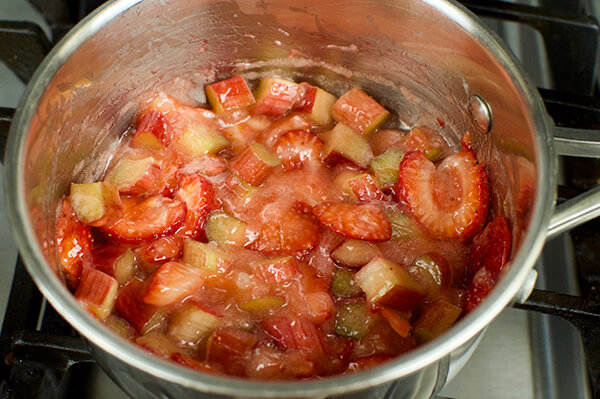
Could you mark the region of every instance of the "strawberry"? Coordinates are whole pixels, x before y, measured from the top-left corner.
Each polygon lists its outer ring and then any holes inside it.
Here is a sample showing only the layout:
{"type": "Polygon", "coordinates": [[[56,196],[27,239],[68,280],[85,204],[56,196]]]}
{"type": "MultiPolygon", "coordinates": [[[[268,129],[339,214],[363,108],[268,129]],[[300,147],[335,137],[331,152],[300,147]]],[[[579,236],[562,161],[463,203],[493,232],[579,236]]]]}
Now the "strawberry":
{"type": "Polygon", "coordinates": [[[489,180],[484,164],[479,164],[467,134],[463,139],[461,152],[448,157],[437,167],[425,157],[421,151],[407,152],[400,165],[396,193],[398,201],[405,204],[417,219],[432,236],[442,239],[458,239],[467,240],[475,235],[483,226],[487,216],[489,197],[489,180]]]}
{"type": "Polygon", "coordinates": [[[141,148],[163,149],[169,145],[172,138],[173,132],[167,120],[163,114],[156,110],[148,110],[139,117],[138,126],[130,144],[132,147],[141,148]]]}
{"type": "Polygon", "coordinates": [[[317,205],[313,208],[313,212],[320,222],[334,231],[346,237],[372,241],[382,241],[390,239],[392,232],[391,224],[382,208],[372,204],[357,205],[338,202],[324,202],[317,205]]]}
{"type": "Polygon", "coordinates": [[[274,316],[262,321],[261,326],[275,341],[280,348],[284,350],[297,349],[302,349],[307,350],[316,354],[322,354],[326,353],[324,339],[320,330],[312,323],[304,319],[294,319],[284,316],[274,316]]]}
{"type": "Polygon", "coordinates": [[[362,202],[374,200],[384,200],[385,196],[375,181],[372,175],[365,173],[348,180],[348,184],[350,188],[358,200],[362,202]]]}
{"type": "Polygon", "coordinates": [[[257,231],[250,235],[256,235],[256,239],[249,244],[250,248],[264,253],[297,256],[307,253],[317,244],[319,239],[320,227],[318,223],[312,215],[307,215],[295,208],[291,208],[281,214],[262,223],[257,231]]]}
{"type": "Polygon", "coordinates": [[[320,161],[321,152],[323,144],[319,138],[308,131],[304,130],[296,130],[285,133],[278,141],[275,147],[275,151],[285,170],[289,170],[297,168],[309,161],[320,161]]]}
{"type": "Polygon", "coordinates": [[[287,257],[273,258],[252,262],[250,266],[254,274],[258,276],[269,284],[279,286],[288,282],[297,276],[298,270],[295,259],[288,255],[287,257]]]}
{"type": "Polygon", "coordinates": [[[416,151],[422,151],[429,160],[434,161],[438,159],[445,143],[439,134],[435,130],[424,127],[415,127],[404,137],[401,143],[401,146],[405,152],[416,151]]]}
{"type": "Polygon", "coordinates": [[[257,342],[257,336],[252,333],[232,327],[218,327],[208,341],[207,348],[207,360],[212,364],[213,362],[222,366],[226,372],[235,375],[245,375],[246,371],[246,358],[257,342]]]}
{"type": "Polygon", "coordinates": [[[261,133],[257,141],[261,142],[268,150],[274,150],[276,142],[278,142],[282,135],[288,132],[298,130],[309,130],[311,126],[310,122],[304,117],[301,115],[295,114],[279,119],[261,133]]]}
{"type": "Polygon", "coordinates": [[[174,195],[174,199],[186,203],[187,209],[184,234],[196,238],[203,229],[208,215],[213,210],[221,207],[216,197],[211,183],[205,178],[197,174],[188,174],[179,176],[179,188],[174,195]]]}
{"type": "Polygon", "coordinates": [[[113,236],[120,241],[133,243],[152,239],[169,233],[173,231],[184,221],[186,213],[186,207],[184,203],[157,195],[146,199],[142,198],[123,198],[123,215],[120,219],[114,220],[101,227],[101,230],[110,236],[113,236]]]}
{"type": "Polygon", "coordinates": [[[69,198],[65,198],[61,205],[56,227],[56,245],[60,270],[68,285],[71,290],[75,290],[78,286],[84,265],[88,263],[91,259],[91,246],[93,241],[90,227],[79,221],[74,212],[70,202],[69,198]]]}
{"type": "Polygon", "coordinates": [[[466,312],[470,312],[479,305],[492,290],[496,283],[493,273],[483,267],[474,274],[472,281],[468,285],[466,294],[464,298],[463,308],[466,312]]]}
{"type": "Polygon", "coordinates": [[[467,265],[468,271],[470,276],[474,275],[479,269],[484,268],[488,270],[495,279],[508,261],[510,256],[512,236],[506,219],[502,216],[498,216],[491,221],[481,232],[474,237],[472,242],[469,247],[467,265]]]}
{"type": "Polygon", "coordinates": [[[170,261],[162,265],[152,274],[147,283],[146,291],[142,298],[144,302],[151,305],[162,306],[169,305],[179,301],[190,295],[202,286],[204,279],[204,274],[201,270],[179,262],[170,261]]]}
{"type": "Polygon", "coordinates": [[[118,294],[115,303],[115,308],[119,313],[138,333],[143,334],[148,327],[156,322],[156,318],[160,316],[157,307],[145,303],[140,299],[144,289],[144,284],[139,280],[133,279],[122,288],[118,294]]]}
{"type": "Polygon", "coordinates": [[[84,273],[78,286],[75,296],[78,301],[93,315],[99,319],[103,320],[111,313],[117,293],[118,283],[114,278],[100,271],[94,269],[90,269],[84,273]]]}
{"type": "Polygon", "coordinates": [[[181,257],[183,250],[183,238],[176,236],[163,236],[152,242],[146,244],[140,247],[136,250],[136,254],[142,263],[152,269],[164,262],[177,259],[181,257]]]}

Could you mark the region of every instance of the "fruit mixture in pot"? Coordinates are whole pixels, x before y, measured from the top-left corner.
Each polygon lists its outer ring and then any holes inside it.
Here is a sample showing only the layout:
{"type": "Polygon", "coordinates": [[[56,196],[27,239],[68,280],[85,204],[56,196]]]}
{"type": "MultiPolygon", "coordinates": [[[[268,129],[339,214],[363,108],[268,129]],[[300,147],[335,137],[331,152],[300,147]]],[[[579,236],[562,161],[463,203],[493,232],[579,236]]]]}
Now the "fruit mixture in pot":
{"type": "Polygon", "coordinates": [[[60,203],[56,241],[61,273],[83,307],[117,333],[157,355],[201,371],[260,379],[305,379],[359,371],[382,363],[440,335],[479,303],[493,287],[511,252],[511,233],[506,219],[488,215],[490,187],[485,166],[478,162],[467,133],[463,137],[459,153],[451,148],[432,127],[416,127],[408,131],[381,128],[390,112],[358,87],[337,98],[320,87],[273,77],[261,79],[253,93],[243,77],[237,76],[204,87],[213,110],[182,105],[164,93],[158,94],[141,109],[101,181],[71,185],[69,195],[60,203]]]}

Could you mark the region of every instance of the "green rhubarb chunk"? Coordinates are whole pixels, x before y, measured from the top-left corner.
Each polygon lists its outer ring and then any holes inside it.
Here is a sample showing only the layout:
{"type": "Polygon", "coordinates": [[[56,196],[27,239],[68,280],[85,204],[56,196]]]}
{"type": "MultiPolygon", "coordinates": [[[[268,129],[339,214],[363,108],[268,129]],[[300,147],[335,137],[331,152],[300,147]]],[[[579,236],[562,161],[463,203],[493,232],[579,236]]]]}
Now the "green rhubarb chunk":
{"type": "Polygon", "coordinates": [[[397,183],[399,166],[405,153],[401,150],[396,148],[391,148],[383,153],[372,159],[369,165],[369,171],[374,174],[379,186],[385,188],[392,186],[397,183]]]}
{"type": "Polygon", "coordinates": [[[177,145],[179,150],[191,156],[198,157],[208,154],[215,154],[228,146],[229,144],[228,140],[215,131],[205,126],[199,125],[195,126],[188,126],[177,140],[177,145]]]}
{"type": "Polygon", "coordinates": [[[240,308],[245,311],[258,313],[263,312],[267,312],[273,310],[279,309],[284,305],[284,301],[282,298],[270,296],[265,297],[257,298],[248,301],[241,305],[240,308]]]}
{"type": "Polygon", "coordinates": [[[337,312],[335,320],[335,333],[341,336],[358,340],[365,336],[370,327],[372,317],[364,301],[357,301],[359,302],[346,303],[339,306],[337,312]]]}
{"type": "Polygon", "coordinates": [[[420,236],[420,231],[414,220],[409,216],[401,212],[392,210],[387,210],[386,214],[391,223],[392,227],[392,239],[399,240],[405,240],[413,238],[420,236]]]}
{"type": "Polygon", "coordinates": [[[216,211],[212,211],[208,216],[205,228],[205,233],[208,240],[216,243],[219,245],[236,245],[240,246],[246,244],[246,223],[234,217],[229,215],[223,211],[218,210],[216,211]]]}
{"type": "Polygon", "coordinates": [[[336,296],[342,298],[350,298],[355,297],[361,294],[362,290],[354,280],[354,273],[346,269],[338,269],[334,274],[333,279],[331,285],[331,292],[336,296]]]}

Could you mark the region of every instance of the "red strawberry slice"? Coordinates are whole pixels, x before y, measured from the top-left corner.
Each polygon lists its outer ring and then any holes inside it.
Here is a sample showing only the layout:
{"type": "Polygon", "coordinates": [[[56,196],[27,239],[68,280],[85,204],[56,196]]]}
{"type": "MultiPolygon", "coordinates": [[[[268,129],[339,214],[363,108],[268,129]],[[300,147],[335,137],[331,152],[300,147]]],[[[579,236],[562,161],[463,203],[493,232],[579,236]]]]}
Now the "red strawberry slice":
{"type": "Polygon", "coordinates": [[[280,348],[284,350],[297,349],[304,349],[317,354],[325,354],[326,350],[323,336],[320,330],[312,323],[304,319],[294,319],[284,316],[275,316],[262,321],[261,325],[266,332],[272,337],[280,348]]]}
{"type": "Polygon", "coordinates": [[[492,290],[496,283],[495,279],[490,271],[483,267],[474,274],[472,281],[469,284],[466,294],[463,306],[466,312],[470,312],[478,306],[492,290]]]}
{"type": "Polygon", "coordinates": [[[411,152],[405,155],[400,165],[396,192],[398,201],[405,204],[417,219],[431,235],[441,239],[457,239],[467,240],[477,233],[483,226],[487,217],[489,197],[489,179],[483,164],[479,164],[469,139],[466,135],[462,142],[462,149],[460,153],[449,156],[437,167],[425,157],[423,153],[419,151],[411,152]]]}
{"type": "Polygon", "coordinates": [[[371,174],[366,173],[360,175],[356,177],[348,180],[348,184],[350,188],[356,197],[359,201],[384,200],[385,196],[375,181],[371,174]]]}
{"type": "Polygon", "coordinates": [[[140,116],[137,128],[131,142],[131,147],[144,147],[148,148],[161,149],[169,145],[173,134],[172,130],[167,120],[163,114],[156,110],[148,110],[140,116]]]}
{"type": "Polygon", "coordinates": [[[144,291],[144,284],[139,280],[134,279],[122,288],[117,297],[115,303],[115,308],[123,318],[127,320],[136,331],[141,334],[145,332],[147,325],[151,324],[157,313],[157,307],[145,303],[140,299],[144,291]]]}
{"type": "Polygon", "coordinates": [[[291,208],[281,214],[266,221],[259,227],[258,231],[254,232],[257,238],[249,244],[250,248],[264,253],[297,256],[305,254],[309,251],[317,244],[319,239],[320,227],[318,223],[312,215],[307,215],[295,208],[291,208]]]}
{"type": "Polygon", "coordinates": [[[179,188],[174,195],[174,199],[185,203],[187,207],[187,212],[185,222],[185,230],[181,233],[196,238],[203,229],[208,215],[213,210],[221,207],[216,197],[211,183],[205,178],[197,174],[188,174],[186,175],[181,175],[179,179],[179,188]]]}
{"type": "Polygon", "coordinates": [[[211,363],[214,362],[224,367],[225,371],[230,374],[243,376],[246,372],[246,361],[245,359],[257,342],[257,336],[252,333],[231,327],[218,327],[208,341],[207,348],[207,358],[211,363]]]}
{"type": "Polygon", "coordinates": [[[295,278],[298,273],[298,268],[296,264],[296,260],[292,257],[287,257],[273,258],[252,262],[250,266],[254,274],[260,277],[264,281],[272,285],[279,286],[288,282],[295,278]]]}
{"type": "Polygon", "coordinates": [[[73,290],[77,289],[84,265],[91,261],[91,246],[93,241],[90,227],[79,221],[74,212],[70,202],[69,198],[65,198],[62,202],[56,226],[56,245],[60,270],[66,281],[69,288],[73,290]]]}
{"type": "Polygon", "coordinates": [[[135,251],[140,261],[147,266],[153,268],[164,262],[177,259],[181,257],[183,250],[183,238],[178,236],[164,236],[150,243],[144,245],[140,247],[135,251]]]}
{"type": "Polygon", "coordinates": [[[165,306],[179,301],[190,295],[202,286],[204,279],[204,274],[201,269],[195,268],[179,262],[170,261],[159,267],[149,279],[147,285],[145,293],[142,299],[145,303],[158,306],[165,306]]]}
{"type": "Polygon", "coordinates": [[[358,239],[373,241],[383,241],[391,238],[392,230],[392,226],[383,209],[373,204],[367,204],[359,205],[337,202],[324,202],[317,205],[313,208],[313,212],[320,222],[334,231],[347,237],[358,239]]]}
{"type": "Polygon", "coordinates": [[[321,152],[323,144],[319,138],[308,131],[304,130],[294,130],[283,135],[278,141],[275,147],[275,151],[285,170],[291,170],[302,166],[305,162],[314,161],[320,161],[321,152]]]}
{"type": "Polygon", "coordinates": [[[169,233],[173,231],[184,221],[186,214],[186,205],[182,202],[157,195],[146,199],[140,198],[127,198],[123,199],[123,214],[121,218],[114,221],[109,222],[100,229],[107,234],[123,242],[128,242],[132,243],[149,240],[169,233]]]}
{"type": "Polygon", "coordinates": [[[498,216],[491,221],[481,232],[474,237],[469,249],[467,265],[468,271],[470,276],[475,274],[479,269],[484,268],[488,270],[495,279],[509,259],[511,250],[511,243],[512,239],[510,230],[506,220],[503,216],[498,216]]]}

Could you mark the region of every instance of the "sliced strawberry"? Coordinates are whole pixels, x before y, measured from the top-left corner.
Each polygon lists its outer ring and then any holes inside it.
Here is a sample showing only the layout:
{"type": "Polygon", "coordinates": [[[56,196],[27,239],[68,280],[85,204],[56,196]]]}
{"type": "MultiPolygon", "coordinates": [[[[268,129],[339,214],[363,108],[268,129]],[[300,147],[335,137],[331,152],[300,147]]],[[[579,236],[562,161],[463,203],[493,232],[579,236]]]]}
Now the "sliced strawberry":
{"type": "Polygon", "coordinates": [[[177,259],[181,257],[183,250],[183,238],[178,236],[165,236],[159,238],[156,240],[140,247],[135,251],[139,259],[146,268],[152,270],[159,265],[168,261],[177,259]]]}
{"type": "Polygon", "coordinates": [[[366,201],[377,200],[384,200],[385,196],[371,175],[367,173],[364,173],[348,180],[348,184],[350,188],[358,200],[362,202],[366,201]]]}
{"type": "Polygon", "coordinates": [[[136,132],[133,137],[130,144],[132,147],[141,148],[163,149],[169,145],[172,138],[173,132],[166,118],[161,112],[154,110],[148,110],[140,116],[136,132]]]}
{"type": "Polygon", "coordinates": [[[56,245],[60,270],[65,279],[68,286],[71,290],[75,290],[78,286],[84,265],[91,260],[91,246],[93,241],[90,227],[79,221],[73,210],[69,199],[65,198],[62,202],[56,226],[56,245]]]}
{"type": "Polygon", "coordinates": [[[290,256],[287,257],[273,258],[252,262],[250,266],[254,274],[258,276],[269,284],[279,286],[288,282],[295,278],[298,273],[298,268],[296,264],[296,260],[290,256]]]}
{"type": "Polygon", "coordinates": [[[114,278],[100,271],[94,269],[90,269],[83,274],[79,285],[75,294],[76,299],[91,313],[100,320],[103,320],[111,313],[117,293],[118,283],[114,278]]]}
{"type": "Polygon", "coordinates": [[[101,230],[123,242],[136,242],[153,239],[169,233],[173,231],[184,221],[186,213],[186,207],[184,203],[158,195],[146,199],[140,198],[127,198],[123,199],[123,205],[124,209],[122,218],[112,221],[101,227],[101,230]]]}
{"type": "Polygon", "coordinates": [[[249,248],[269,254],[276,254],[296,256],[304,254],[311,250],[319,241],[320,226],[312,215],[306,215],[295,208],[291,208],[278,216],[264,222],[256,233],[257,238],[249,244],[249,248]]]}
{"type": "Polygon", "coordinates": [[[227,373],[240,376],[246,375],[246,358],[257,342],[257,336],[252,333],[232,327],[218,327],[208,341],[207,350],[207,358],[210,363],[214,362],[222,366],[227,373]]]}
{"type": "Polygon", "coordinates": [[[320,330],[312,323],[304,319],[294,319],[284,316],[275,316],[262,321],[261,325],[264,329],[275,341],[279,347],[284,350],[297,349],[304,349],[317,354],[325,354],[326,350],[323,336],[320,330]]]}
{"type": "Polygon", "coordinates": [[[204,279],[204,274],[201,269],[194,268],[182,263],[172,261],[164,264],[157,269],[149,279],[147,285],[145,293],[142,298],[145,303],[153,305],[162,306],[169,305],[179,301],[190,295],[202,286],[204,279]]]}
{"type": "Polygon", "coordinates": [[[310,122],[304,117],[301,115],[295,114],[279,119],[261,133],[257,141],[263,143],[268,150],[275,150],[275,144],[278,142],[282,135],[288,132],[298,130],[310,130],[311,126],[310,122]]]}
{"type": "Polygon", "coordinates": [[[188,174],[186,175],[181,175],[179,179],[179,188],[174,195],[174,199],[182,202],[186,204],[187,208],[185,223],[185,230],[184,234],[196,238],[203,229],[208,215],[213,210],[221,207],[216,197],[211,183],[205,178],[197,174],[188,174]]]}
{"type": "Polygon", "coordinates": [[[304,130],[296,130],[283,134],[275,146],[275,151],[285,170],[289,170],[297,168],[309,161],[320,161],[321,152],[323,144],[319,138],[308,131],[304,130]]]}
{"type": "Polygon", "coordinates": [[[471,282],[469,283],[465,297],[463,307],[467,313],[476,308],[494,288],[496,281],[492,273],[484,267],[482,267],[475,273],[471,282]]]}
{"type": "Polygon", "coordinates": [[[499,216],[494,219],[478,234],[474,237],[469,249],[467,267],[470,276],[474,275],[479,269],[484,268],[488,270],[495,279],[510,258],[512,236],[506,218],[499,216]]]}
{"type": "Polygon", "coordinates": [[[417,151],[406,154],[401,163],[397,185],[397,198],[399,202],[405,203],[416,218],[431,235],[443,239],[457,239],[467,240],[476,234],[483,226],[487,216],[489,197],[489,180],[484,164],[479,164],[469,139],[466,135],[463,139],[461,152],[448,157],[437,167],[424,156],[423,152],[417,151]]]}
{"type": "Polygon", "coordinates": [[[313,208],[313,212],[320,222],[334,231],[347,237],[358,239],[373,241],[382,241],[390,239],[392,232],[391,224],[382,208],[372,204],[357,205],[353,204],[341,203],[324,202],[317,205],[313,208]]]}
{"type": "Polygon", "coordinates": [[[160,316],[157,307],[145,303],[140,299],[144,291],[144,284],[139,280],[132,280],[120,290],[115,302],[115,308],[124,319],[128,321],[131,325],[138,333],[143,334],[149,326],[154,324],[160,316]]]}
{"type": "Polygon", "coordinates": [[[232,110],[240,109],[254,104],[255,100],[246,82],[243,77],[238,75],[231,78],[207,85],[205,89],[208,99],[214,110],[219,113],[232,110]]]}

